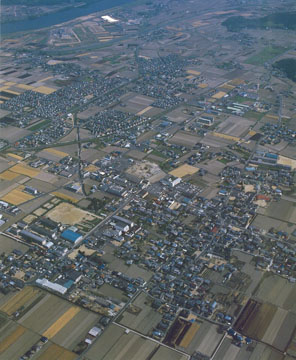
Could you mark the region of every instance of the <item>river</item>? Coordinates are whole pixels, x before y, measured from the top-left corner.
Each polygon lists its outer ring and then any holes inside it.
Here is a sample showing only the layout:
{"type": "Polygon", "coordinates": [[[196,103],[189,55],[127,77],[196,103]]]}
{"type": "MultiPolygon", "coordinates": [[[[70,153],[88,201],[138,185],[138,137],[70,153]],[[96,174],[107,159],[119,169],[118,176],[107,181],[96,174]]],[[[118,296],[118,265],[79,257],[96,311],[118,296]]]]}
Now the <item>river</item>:
{"type": "Polygon", "coordinates": [[[37,18],[31,19],[22,20],[14,22],[10,22],[1,24],[1,33],[6,34],[23,31],[35,30],[59,24],[79,17],[88,15],[92,13],[104,10],[132,2],[134,0],[97,0],[97,2],[78,7],[73,7],[69,9],[62,10],[58,12],[43,15],[37,18]]]}

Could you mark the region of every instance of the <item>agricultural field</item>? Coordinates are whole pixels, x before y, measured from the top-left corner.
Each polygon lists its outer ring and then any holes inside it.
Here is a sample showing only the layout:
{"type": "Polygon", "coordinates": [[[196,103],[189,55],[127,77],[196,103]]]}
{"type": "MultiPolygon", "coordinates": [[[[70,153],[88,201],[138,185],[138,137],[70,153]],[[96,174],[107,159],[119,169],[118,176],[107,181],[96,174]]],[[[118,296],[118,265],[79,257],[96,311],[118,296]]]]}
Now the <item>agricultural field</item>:
{"type": "Polygon", "coordinates": [[[169,142],[173,144],[184,146],[188,148],[191,148],[198,143],[200,139],[198,136],[190,134],[190,133],[182,131],[178,131],[173,137],[169,139],[169,142]]]}
{"type": "Polygon", "coordinates": [[[28,286],[23,289],[12,297],[7,300],[0,308],[0,312],[1,311],[5,313],[9,316],[10,316],[16,312],[21,310],[24,311],[24,309],[28,307],[41,297],[42,297],[43,294],[41,290],[37,288],[34,288],[30,286],[28,286]]]}
{"type": "Polygon", "coordinates": [[[17,324],[10,320],[4,324],[1,317],[0,332],[0,358],[4,360],[9,359],[18,359],[33,345],[40,339],[40,335],[39,335],[24,327],[17,324]]]}
{"type": "Polygon", "coordinates": [[[283,309],[292,311],[296,314],[296,289],[294,284],[283,278],[279,276],[275,275],[264,276],[264,277],[257,290],[254,294],[257,298],[283,308],[283,309]]]}
{"type": "Polygon", "coordinates": [[[132,113],[138,113],[136,114],[141,115],[153,108],[150,105],[156,100],[152,98],[144,95],[135,94],[131,92],[129,97],[129,93],[122,98],[121,97],[121,101],[125,103],[128,111],[132,113]]]}
{"type": "Polygon", "coordinates": [[[34,196],[23,191],[25,187],[26,186],[20,185],[19,186],[11,191],[1,198],[1,200],[9,203],[13,205],[19,205],[24,203],[30,200],[34,200],[34,196]]]}
{"type": "Polygon", "coordinates": [[[283,221],[288,222],[295,224],[296,224],[296,208],[295,203],[294,203],[290,201],[281,199],[280,201],[271,203],[269,207],[265,210],[263,211],[263,215],[273,218],[275,218],[283,221]]]}
{"type": "Polygon", "coordinates": [[[100,318],[98,315],[84,309],[80,309],[75,315],[75,316],[70,319],[59,331],[56,335],[52,337],[52,341],[57,344],[65,348],[73,351],[75,347],[80,341],[84,339],[84,337],[92,327],[96,325],[100,318]]]}
{"type": "Polygon", "coordinates": [[[9,180],[9,181],[13,180],[19,176],[20,175],[9,170],[7,170],[3,172],[0,175],[0,179],[3,180],[9,180]]]}
{"type": "Polygon", "coordinates": [[[94,293],[98,293],[101,296],[110,298],[115,299],[120,302],[122,302],[126,303],[129,299],[124,293],[125,292],[121,290],[110,285],[105,283],[97,290],[94,290],[94,293]]]}
{"type": "MultiPolygon", "coordinates": [[[[62,347],[60,351],[73,350],[75,347],[84,337],[93,326],[98,323],[100,316],[72,304],[58,297],[40,289],[31,287],[25,287],[24,289],[13,296],[6,298],[6,302],[1,306],[0,311],[9,316],[13,315],[17,311],[20,313],[17,317],[18,326],[14,321],[15,331],[11,336],[12,339],[19,337],[27,331],[36,334],[36,337],[45,336],[60,347],[62,347]]],[[[1,343],[1,326],[6,324],[9,320],[0,315],[0,354],[1,352],[1,346],[4,347],[1,343]]],[[[42,356],[45,358],[49,357],[52,350],[47,349],[42,356]]],[[[9,345],[10,337],[5,342],[7,349],[9,345]]],[[[57,359],[64,359],[64,357],[57,357],[57,359]]]]}
{"type": "Polygon", "coordinates": [[[150,335],[154,327],[161,321],[162,315],[158,312],[152,309],[151,306],[153,300],[148,296],[144,293],[141,293],[129,306],[125,311],[120,318],[118,322],[122,325],[135,330],[146,335],[150,335]]]}
{"type": "Polygon", "coordinates": [[[1,246],[1,250],[0,254],[4,252],[6,253],[10,253],[11,252],[15,249],[17,249],[23,252],[24,253],[30,248],[24,244],[18,242],[6,236],[1,234],[0,237],[1,246]]]}
{"type": "Polygon", "coordinates": [[[273,305],[260,303],[254,300],[249,300],[243,311],[240,316],[235,325],[236,329],[246,335],[256,339],[262,339],[267,329],[270,324],[272,319],[276,312],[277,308],[273,305]]]}
{"type": "Polygon", "coordinates": [[[150,359],[153,360],[184,360],[188,359],[188,357],[170,349],[162,346],[160,346],[156,352],[150,359]]]}
{"type": "Polygon", "coordinates": [[[55,344],[49,343],[49,346],[44,347],[44,352],[42,349],[35,360],[73,360],[78,358],[78,356],[74,353],[67,350],[66,349],[55,344]]]}
{"type": "Polygon", "coordinates": [[[212,356],[214,350],[222,338],[223,334],[224,333],[218,332],[218,326],[212,324],[206,321],[196,318],[195,321],[189,321],[182,318],[178,317],[170,328],[164,340],[164,343],[187,353],[192,354],[197,351],[207,356],[212,356]]]}
{"type": "Polygon", "coordinates": [[[125,360],[185,360],[188,358],[183,355],[167,348],[162,347],[158,343],[140,336],[133,332],[126,332],[124,328],[114,324],[111,324],[89,350],[85,355],[85,359],[90,360],[112,360],[116,359],[125,360]]]}
{"type": "Polygon", "coordinates": [[[10,171],[15,173],[18,174],[25,175],[32,178],[33,177],[37,176],[39,174],[39,170],[37,170],[25,164],[21,164],[21,163],[15,165],[9,169],[10,171]]]}
{"type": "Polygon", "coordinates": [[[266,345],[259,343],[253,342],[253,344],[247,345],[242,346],[241,348],[232,343],[230,338],[226,337],[223,341],[218,351],[215,355],[213,360],[258,360],[283,360],[283,355],[279,352],[272,348],[266,345]]]}
{"type": "Polygon", "coordinates": [[[68,201],[72,203],[77,203],[80,199],[81,198],[77,198],[67,194],[63,192],[57,191],[53,192],[52,191],[52,195],[53,195],[63,200],[68,201]]]}
{"type": "Polygon", "coordinates": [[[193,166],[186,164],[185,164],[175,169],[168,173],[176,177],[180,177],[180,178],[184,177],[188,175],[192,175],[196,173],[196,172],[200,169],[193,166]]]}
{"type": "Polygon", "coordinates": [[[252,226],[259,229],[263,229],[267,231],[268,231],[272,228],[278,231],[288,232],[286,233],[291,234],[294,230],[295,226],[294,224],[283,221],[259,214],[258,213],[252,223],[252,226]]]}
{"type": "Polygon", "coordinates": [[[268,46],[263,49],[258,53],[248,58],[245,62],[247,64],[255,65],[259,66],[264,64],[266,62],[271,60],[275,57],[281,54],[286,51],[287,51],[287,49],[279,46],[268,46]]]}
{"type": "Polygon", "coordinates": [[[122,328],[114,324],[108,327],[86,354],[86,359],[91,360],[103,360],[126,359],[132,360],[145,359],[157,348],[157,344],[149,340],[147,340],[131,332],[126,333],[124,328],[122,328]]]}
{"type": "Polygon", "coordinates": [[[260,303],[252,299],[250,299],[235,324],[236,329],[245,335],[264,342],[283,352],[287,349],[291,338],[296,328],[296,314],[289,312],[288,311],[267,303],[260,303]]]}
{"type": "Polygon", "coordinates": [[[216,132],[236,137],[240,137],[245,134],[254,123],[253,121],[241,117],[235,116],[233,115],[228,118],[219,125],[216,132]]]}
{"type": "Polygon", "coordinates": [[[79,313],[80,309],[79,307],[74,307],[74,306],[70,308],[65,312],[48,328],[42,335],[50,339],[57,335],[60,330],[69,323],[72,318],[73,318],[79,313]]]}

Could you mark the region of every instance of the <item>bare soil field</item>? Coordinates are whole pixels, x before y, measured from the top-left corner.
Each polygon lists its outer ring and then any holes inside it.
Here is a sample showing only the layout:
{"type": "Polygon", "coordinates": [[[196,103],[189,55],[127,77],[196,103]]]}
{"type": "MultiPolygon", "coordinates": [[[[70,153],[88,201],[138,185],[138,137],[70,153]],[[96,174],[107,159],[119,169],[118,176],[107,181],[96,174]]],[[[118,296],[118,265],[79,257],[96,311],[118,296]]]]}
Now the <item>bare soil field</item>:
{"type": "Polygon", "coordinates": [[[181,177],[181,178],[186,176],[187,175],[191,175],[196,173],[199,169],[199,168],[186,164],[185,164],[173,170],[168,174],[170,174],[176,177],[181,177]]]}
{"type": "Polygon", "coordinates": [[[95,217],[91,214],[78,208],[71,204],[67,203],[61,203],[58,205],[53,209],[48,212],[47,216],[51,219],[58,222],[62,222],[63,224],[74,225],[78,224],[84,221],[85,220],[93,220],[95,217]]]}

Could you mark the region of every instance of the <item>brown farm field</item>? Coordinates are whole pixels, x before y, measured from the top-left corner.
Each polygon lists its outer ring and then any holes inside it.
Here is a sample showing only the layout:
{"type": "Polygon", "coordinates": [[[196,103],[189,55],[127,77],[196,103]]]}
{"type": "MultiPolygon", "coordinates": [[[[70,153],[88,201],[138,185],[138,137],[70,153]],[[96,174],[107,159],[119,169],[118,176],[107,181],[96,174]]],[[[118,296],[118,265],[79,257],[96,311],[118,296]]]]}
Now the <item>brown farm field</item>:
{"type": "Polygon", "coordinates": [[[10,316],[15,312],[21,308],[33,302],[38,296],[42,294],[41,290],[29,286],[27,287],[26,287],[11,298],[0,308],[0,310],[10,316]]]}
{"type": "Polygon", "coordinates": [[[28,201],[34,199],[34,196],[27,193],[23,192],[24,187],[23,185],[19,185],[19,186],[11,191],[1,198],[1,200],[2,200],[9,203],[13,205],[18,205],[28,201]]]}
{"type": "Polygon", "coordinates": [[[12,333],[7,336],[4,340],[0,342],[0,354],[4,352],[13,344],[24,334],[26,330],[24,327],[20,326],[18,326],[12,333]]]}
{"type": "Polygon", "coordinates": [[[264,336],[277,310],[276,306],[266,303],[262,304],[250,298],[243,311],[240,316],[236,322],[235,327],[238,331],[244,334],[253,338],[261,340],[264,336]]]}
{"type": "Polygon", "coordinates": [[[15,165],[9,169],[10,171],[18,174],[25,175],[30,177],[34,177],[38,175],[39,174],[39,170],[37,170],[27,165],[23,164],[17,164],[15,165]]]}
{"type": "Polygon", "coordinates": [[[3,172],[0,175],[0,179],[5,180],[13,180],[20,175],[9,170],[7,170],[3,172]]]}
{"type": "Polygon", "coordinates": [[[55,344],[52,344],[36,359],[41,360],[73,360],[77,358],[78,356],[74,353],[63,348],[55,344]]]}
{"type": "Polygon", "coordinates": [[[187,147],[191,148],[199,141],[199,137],[190,133],[182,131],[178,131],[169,141],[171,143],[187,147]]]}

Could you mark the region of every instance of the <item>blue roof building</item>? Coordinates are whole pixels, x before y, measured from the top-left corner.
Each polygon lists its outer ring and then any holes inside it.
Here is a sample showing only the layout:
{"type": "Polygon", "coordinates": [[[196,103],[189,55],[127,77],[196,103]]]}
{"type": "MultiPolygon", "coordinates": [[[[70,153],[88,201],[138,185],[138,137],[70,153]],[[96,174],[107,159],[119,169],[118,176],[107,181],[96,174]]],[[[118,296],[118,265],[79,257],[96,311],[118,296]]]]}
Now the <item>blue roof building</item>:
{"type": "Polygon", "coordinates": [[[71,243],[75,244],[81,240],[83,236],[80,234],[69,229],[66,229],[66,230],[62,232],[61,237],[66,240],[71,242],[71,243]]]}

